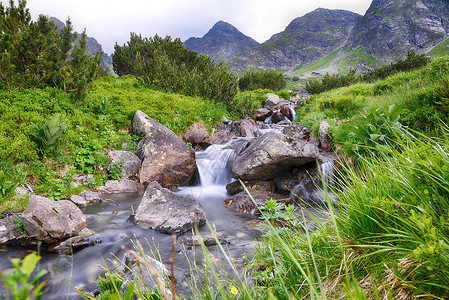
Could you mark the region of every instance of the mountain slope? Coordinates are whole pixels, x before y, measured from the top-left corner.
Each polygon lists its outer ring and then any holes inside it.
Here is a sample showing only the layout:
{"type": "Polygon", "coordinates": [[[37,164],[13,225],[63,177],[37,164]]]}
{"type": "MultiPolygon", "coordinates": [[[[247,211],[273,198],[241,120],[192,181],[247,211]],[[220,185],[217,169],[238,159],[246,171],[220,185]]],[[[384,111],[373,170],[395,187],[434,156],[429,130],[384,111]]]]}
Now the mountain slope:
{"type": "Polygon", "coordinates": [[[217,62],[231,58],[240,54],[247,50],[257,46],[259,43],[242,33],[236,28],[230,24],[223,21],[219,21],[201,38],[196,38],[194,37],[190,38],[184,42],[185,46],[194,51],[208,55],[217,62]]]}
{"type": "Polygon", "coordinates": [[[350,31],[362,16],[353,12],[342,10],[332,10],[320,8],[314,11],[293,20],[286,28],[283,32],[274,35],[267,41],[235,58],[231,59],[229,63],[231,67],[237,69],[260,68],[285,69],[298,65],[306,65],[314,62],[331,53],[343,45],[346,41],[350,31]]]}
{"type": "MultiPolygon", "coordinates": [[[[101,66],[102,66],[104,70],[109,70],[112,74],[114,73],[112,67],[112,58],[107,54],[103,52],[102,47],[95,38],[87,36],[86,40],[87,44],[87,51],[89,55],[94,56],[98,50],[102,55],[102,59],[101,66]]],[[[50,17],[57,26],[60,29],[65,26],[65,23],[54,17],[50,17]]]]}
{"type": "Polygon", "coordinates": [[[402,56],[411,49],[422,52],[435,46],[447,38],[449,33],[449,1],[445,0],[374,0],[364,16],[359,20],[351,33],[347,43],[347,47],[352,49],[363,48],[367,54],[373,55],[380,59],[388,61],[402,56]]]}

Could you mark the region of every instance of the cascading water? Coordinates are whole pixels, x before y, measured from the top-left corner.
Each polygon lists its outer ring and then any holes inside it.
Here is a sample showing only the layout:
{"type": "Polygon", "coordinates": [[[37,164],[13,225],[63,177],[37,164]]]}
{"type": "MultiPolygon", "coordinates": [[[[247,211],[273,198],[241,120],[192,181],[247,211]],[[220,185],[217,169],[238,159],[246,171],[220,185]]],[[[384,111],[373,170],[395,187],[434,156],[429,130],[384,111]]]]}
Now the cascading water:
{"type": "Polygon", "coordinates": [[[201,187],[216,186],[224,186],[233,181],[233,177],[229,169],[230,165],[238,155],[249,140],[248,138],[240,138],[238,139],[234,139],[225,144],[219,145],[211,145],[206,150],[196,153],[196,157],[200,180],[201,187]]]}
{"type": "Polygon", "coordinates": [[[318,178],[314,179],[308,175],[303,178],[291,191],[290,198],[295,200],[304,201],[311,204],[316,205],[316,204],[321,205],[326,203],[325,197],[329,196],[334,199],[337,198],[332,191],[333,186],[335,165],[333,159],[323,158],[326,160],[319,165],[319,174],[318,178]]]}
{"type": "MultiPolygon", "coordinates": [[[[169,265],[172,245],[172,237],[168,235],[144,228],[126,221],[139,204],[143,194],[117,194],[104,196],[117,205],[100,203],[92,205],[82,209],[87,219],[87,227],[96,232],[101,243],[82,249],[69,256],[59,256],[58,254],[43,252],[39,268],[51,270],[45,279],[48,284],[48,292],[43,299],[83,299],[80,295],[75,292],[74,286],[81,287],[88,291],[92,291],[95,287],[94,282],[103,271],[99,266],[104,264],[115,257],[122,258],[124,253],[121,247],[123,245],[128,249],[133,249],[133,240],[138,239],[142,245],[147,245],[147,240],[157,246],[163,262],[169,265]]],[[[223,145],[212,145],[208,149],[196,153],[201,185],[193,187],[182,187],[178,193],[191,196],[201,203],[207,214],[207,218],[217,231],[225,233],[232,242],[228,247],[229,253],[234,257],[240,257],[247,252],[258,233],[245,225],[246,221],[254,219],[255,217],[235,213],[223,205],[223,201],[227,198],[226,185],[233,180],[229,166],[247,143],[250,138],[237,138],[223,145]]],[[[0,270],[5,270],[11,267],[8,257],[22,257],[27,253],[28,249],[0,247],[0,270]]],[[[175,267],[184,270],[189,268],[186,255],[192,260],[192,251],[176,255],[175,262],[175,267]]],[[[208,226],[203,226],[199,228],[200,234],[211,234],[208,226]]],[[[184,248],[180,244],[179,252],[184,248]]],[[[0,299],[2,294],[0,288],[0,299]]],[[[149,248],[144,246],[145,250],[149,248]]]]}

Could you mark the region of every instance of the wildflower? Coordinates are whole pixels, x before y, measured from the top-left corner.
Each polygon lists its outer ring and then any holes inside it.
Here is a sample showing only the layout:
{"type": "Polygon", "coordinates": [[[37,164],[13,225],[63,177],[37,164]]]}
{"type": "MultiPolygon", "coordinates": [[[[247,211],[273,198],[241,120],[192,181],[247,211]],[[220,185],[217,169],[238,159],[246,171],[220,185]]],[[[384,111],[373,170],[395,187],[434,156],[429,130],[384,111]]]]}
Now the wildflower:
{"type": "Polygon", "coordinates": [[[232,286],[230,290],[231,294],[236,295],[238,294],[238,289],[234,286],[232,286]]]}

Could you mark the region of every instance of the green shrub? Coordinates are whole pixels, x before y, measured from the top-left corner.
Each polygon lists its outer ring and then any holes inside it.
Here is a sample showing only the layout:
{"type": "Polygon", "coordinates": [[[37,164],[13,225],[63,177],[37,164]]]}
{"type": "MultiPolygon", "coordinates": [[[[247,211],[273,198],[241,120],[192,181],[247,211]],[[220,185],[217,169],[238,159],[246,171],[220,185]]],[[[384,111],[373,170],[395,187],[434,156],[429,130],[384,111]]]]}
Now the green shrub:
{"type": "Polygon", "coordinates": [[[43,88],[49,86],[59,88],[72,96],[76,101],[85,97],[88,86],[95,79],[100,68],[101,56],[98,52],[94,58],[87,54],[87,37],[85,31],[79,37],[74,31],[69,19],[60,31],[48,16],[40,15],[37,21],[32,21],[30,12],[26,7],[26,1],[19,0],[17,7],[11,0],[9,7],[5,7],[0,3],[0,43],[0,85],[11,93],[23,88],[43,88]]]}
{"type": "Polygon", "coordinates": [[[350,85],[356,81],[355,69],[351,69],[347,75],[339,74],[335,74],[331,75],[327,72],[322,79],[318,80],[314,80],[306,82],[305,89],[311,94],[317,94],[333,89],[350,85]]]}
{"type": "Polygon", "coordinates": [[[238,79],[238,85],[241,91],[253,90],[262,89],[270,89],[274,91],[278,91],[283,89],[287,84],[283,74],[277,72],[272,70],[265,70],[263,71],[252,71],[246,72],[243,76],[238,79]]]}
{"type": "Polygon", "coordinates": [[[399,121],[402,107],[393,104],[386,109],[379,107],[364,114],[359,119],[358,125],[354,126],[354,130],[349,135],[351,138],[351,143],[353,146],[353,150],[363,154],[364,152],[373,153],[370,148],[374,148],[386,145],[391,145],[395,141],[397,133],[402,127],[402,125],[399,121]]]}
{"type": "Polygon", "coordinates": [[[190,96],[196,96],[222,103],[231,108],[230,102],[237,93],[237,80],[236,76],[230,73],[228,67],[222,62],[216,64],[206,55],[201,55],[184,47],[180,39],[172,40],[170,36],[162,38],[157,35],[151,38],[142,38],[142,36],[131,33],[130,40],[126,45],[120,46],[116,44],[114,48],[114,54],[112,55],[114,71],[120,76],[129,75],[134,75],[138,78],[140,82],[148,86],[156,86],[165,91],[170,92],[181,93],[190,96]]]}

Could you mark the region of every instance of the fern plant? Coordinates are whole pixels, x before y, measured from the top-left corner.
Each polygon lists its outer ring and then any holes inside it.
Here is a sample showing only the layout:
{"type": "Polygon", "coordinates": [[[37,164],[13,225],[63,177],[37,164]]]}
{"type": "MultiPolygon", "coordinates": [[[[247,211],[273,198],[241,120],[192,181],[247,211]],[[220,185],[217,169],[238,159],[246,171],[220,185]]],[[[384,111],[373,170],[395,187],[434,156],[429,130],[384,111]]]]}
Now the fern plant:
{"type": "Polygon", "coordinates": [[[67,130],[67,119],[63,119],[60,115],[55,115],[52,119],[48,120],[41,126],[37,126],[36,124],[32,123],[35,129],[35,132],[31,134],[33,141],[37,144],[39,152],[43,155],[50,153],[56,149],[67,130]]]}

